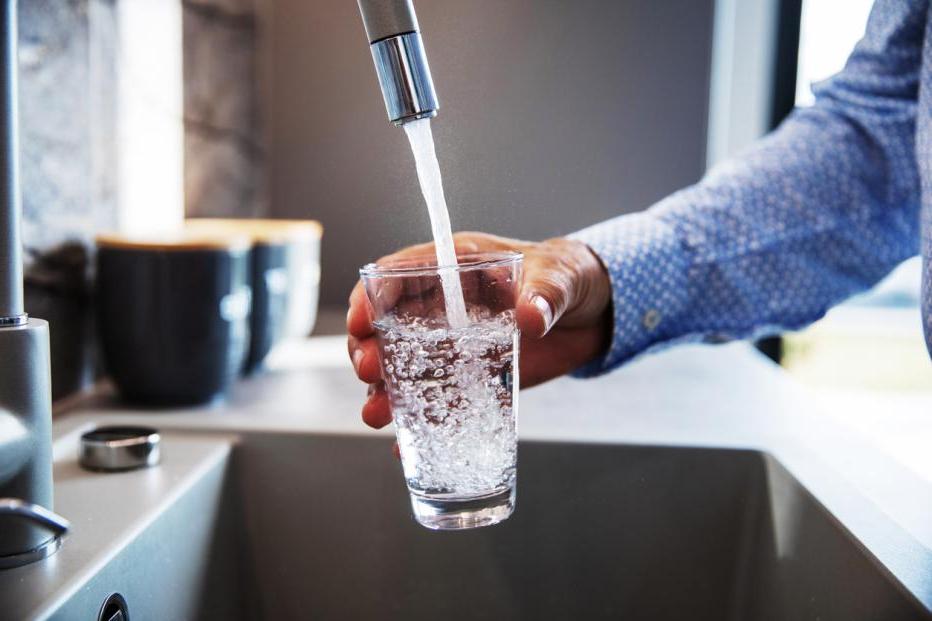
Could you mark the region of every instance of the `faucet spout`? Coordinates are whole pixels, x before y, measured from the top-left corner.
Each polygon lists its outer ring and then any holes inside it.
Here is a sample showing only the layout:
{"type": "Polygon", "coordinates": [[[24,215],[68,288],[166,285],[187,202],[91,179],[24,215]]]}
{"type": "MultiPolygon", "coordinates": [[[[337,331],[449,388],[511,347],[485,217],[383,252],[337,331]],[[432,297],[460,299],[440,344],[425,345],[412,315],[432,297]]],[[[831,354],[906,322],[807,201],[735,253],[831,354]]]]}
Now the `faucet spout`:
{"type": "Polygon", "coordinates": [[[413,5],[411,0],[358,0],[389,119],[396,126],[414,120],[436,116],[439,106],[413,5]]]}

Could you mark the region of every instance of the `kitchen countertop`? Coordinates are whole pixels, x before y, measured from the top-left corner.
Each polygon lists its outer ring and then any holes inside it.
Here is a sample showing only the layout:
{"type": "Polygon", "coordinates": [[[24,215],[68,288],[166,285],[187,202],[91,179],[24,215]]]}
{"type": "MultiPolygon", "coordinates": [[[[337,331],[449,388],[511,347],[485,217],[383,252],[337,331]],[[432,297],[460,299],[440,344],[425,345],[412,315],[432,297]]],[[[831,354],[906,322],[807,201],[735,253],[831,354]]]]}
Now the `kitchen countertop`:
{"type": "MultiPolygon", "coordinates": [[[[158,467],[124,472],[115,477],[106,473],[89,473],[78,465],[79,436],[82,429],[74,430],[58,438],[55,447],[55,509],[69,519],[72,527],[61,549],[44,561],[0,573],[0,618],[6,620],[21,619],[74,618],[60,614],[59,608],[72,598],[86,596],[87,585],[127,547],[145,536],[146,532],[163,517],[165,511],[186,495],[211,493],[203,484],[205,478],[221,478],[230,452],[237,439],[233,435],[213,434],[209,436],[163,433],[162,447],[173,456],[158,467]]],[[[135,585],[154,599],[182,589],[185,575],[176,575],[176,583],[135,585]]]]}
{"type": "MultiPolygon", "coordinates": [[[[720,346],[686,346],[642,358],[614,373],[592,380],[561,379],[520,394],[520,435],[523,440],[555,440],[575,442],[676,445],[751,448],[765,451],[777,459],[930,610],[932,606],[932,459],[914,458],[905,463],[897,454],[898,412],[889,411],[889,438],[877,424],[867,436],[860,427],[846,424],[839,412],[825,412],[825,400],[820,401],[745,343],[720,346]]],[[[345,351],[344,337],[318,337],[281,347],[269,360],[269,371],[236,384],[226,401],[206,407],[155,412],[126,408],[103,391],[56,418],[55,437],[64,437],[78,428],[94,423],[143,423],[166,429],[193,429],[235,433],[239,430],[366,435],[391,434],[391,430],[371,431],[358,419],[365,388],[353,377],[345,351]]],[[[932,440],[932,422],[911,417],[912,437],[923,434],[932,440]]]]}

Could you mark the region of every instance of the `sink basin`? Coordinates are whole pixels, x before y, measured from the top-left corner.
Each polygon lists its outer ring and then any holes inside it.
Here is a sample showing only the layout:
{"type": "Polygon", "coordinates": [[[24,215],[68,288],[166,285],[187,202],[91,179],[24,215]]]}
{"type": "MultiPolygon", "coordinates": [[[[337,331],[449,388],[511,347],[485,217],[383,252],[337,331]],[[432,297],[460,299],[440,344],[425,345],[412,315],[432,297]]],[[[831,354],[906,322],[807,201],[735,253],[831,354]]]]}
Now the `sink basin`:
{"type": "Polygon", "coordinates": [[[916,619],[926,614],[772,458],[754,451],[545,443],[524,443],[520,449],[518,503],[515,515],[500,526],[459,533],[432,533],[413,522],[399,470],[385,441],[354,438],[257,436],[248,439],[235,457],[236,484],[248,536],[241,542],[255,572],[242,596],[266,618],[533,619],[840,619],[916,619]]]}
{"type": "MultiPolygon", "coordinates": [[[[428,531],[413,522],[400,470],[388,438],[294,433],[245,433],[225,439],[206,433],[166,434],[165,463],[156,470],[105,476],[132,477],[138,486],[159,486],[184,479],[159,473],[214,445],[215,460],[190,460],[189,484],[153,513],[156,517],[114,542],[112,551],[49,605],[44,616],[65,619],[95,619],[102,601],[113,591],[125,596],[132,619],[573,619],[894,620],[932,617],[776,460],[758,451],[729,449],[525,442],[520,447],[517,511],[503,524],[473,531],[446,533],[428,531]]],[[[58,555],[65,565],[80,555],[79,520],[72,551],[66,545],[58,555]]],[[[57,467],[56,477],[81,476],[67,459],[57,467]]],[[[0,580],[8,598],[16,587],[8,571],[0,580]]]]}

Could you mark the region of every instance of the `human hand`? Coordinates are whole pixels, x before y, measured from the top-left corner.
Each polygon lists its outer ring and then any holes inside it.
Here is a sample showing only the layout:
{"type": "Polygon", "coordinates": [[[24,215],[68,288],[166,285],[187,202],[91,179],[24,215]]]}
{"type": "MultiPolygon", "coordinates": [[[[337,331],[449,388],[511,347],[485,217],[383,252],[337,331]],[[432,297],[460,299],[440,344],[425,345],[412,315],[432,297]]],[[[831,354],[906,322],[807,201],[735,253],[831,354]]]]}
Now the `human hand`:
{"type": "MultiPolygon", "coordinates": [[[[470,232],[453,235],[457,253],[516,251],[524,255],[522,285],[516,308],[517,323],[522,333],[520,363],[521,387],[530,387],[563,375],[590,361],[605,351],[609,343],[612,319],[610,314],[611,286],[606,270],[594,253],[584,243],[564,238],[555,238],[539,242],[528,242],[479,233],[470,232]]],[[[347,323],[349,354],[358,377],[369,385],[367,400],[362,409],[362,419],[370,426],[380,428],[391,422],[391,413],[379,363],[378,348],[372,323],[373,312],[361,283],[357,283],[350,296],[347,323]]],[[[435,247],[430,243],[407,248],[385,258],[394,259],[433,253],[435,247]]]]}

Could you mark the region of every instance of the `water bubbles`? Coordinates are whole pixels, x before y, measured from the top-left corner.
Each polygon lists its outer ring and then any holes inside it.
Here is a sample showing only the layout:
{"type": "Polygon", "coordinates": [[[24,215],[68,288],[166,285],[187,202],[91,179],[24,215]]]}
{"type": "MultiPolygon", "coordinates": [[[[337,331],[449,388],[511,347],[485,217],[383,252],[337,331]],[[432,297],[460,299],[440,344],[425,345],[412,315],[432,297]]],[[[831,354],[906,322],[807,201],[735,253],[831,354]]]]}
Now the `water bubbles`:
{"type": "Polygon", "coordinates": [[[510,483],[514,473],[516,442],[510,372],[517,335],[513,312],[493,316],[486,310],[488,318],[461,328],[444,328],[428,320],[395,320],[378,326],[383,352],[387,384],[406,476],[411,487],[425,492],[481,493],[510,483]]]}

